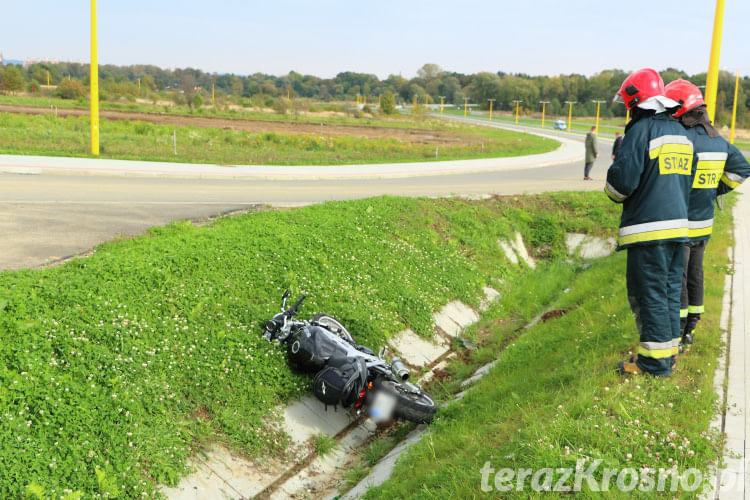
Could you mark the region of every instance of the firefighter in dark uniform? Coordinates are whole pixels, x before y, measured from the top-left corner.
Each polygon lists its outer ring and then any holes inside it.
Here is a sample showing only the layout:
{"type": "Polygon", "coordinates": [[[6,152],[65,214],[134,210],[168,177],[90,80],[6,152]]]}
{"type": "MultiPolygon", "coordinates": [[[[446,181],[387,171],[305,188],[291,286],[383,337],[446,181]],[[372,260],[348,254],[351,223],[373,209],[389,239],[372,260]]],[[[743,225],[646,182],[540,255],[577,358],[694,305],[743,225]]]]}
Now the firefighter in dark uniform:
{"type": "Polygon", "coordinates": [[[683,264],[683,247],[688,238],[688,199],[692,178],[693,147],[682,125],[670,116],[680,105],[664,95],[664,84],[659,74],[654,69],[641,69],[626,78],[614,99],[622,101],[631,112],[631,120],[626,127],[622,146],[607,173],[605,192],[613,201],[623,204],[618,240],[618,250],[628,249],[626,274],[628,298],[640,335],[640,341],[636,356],[618,365],[619,373],[647,373],[658,376],[670,376],[677,355],[680,332],[680,298],[683,264]]]}
{"type": "Polygon", "coordinates": [[[681,307],[682,345],[693,344],[696,325],[704,311],[703,294],[703,256],[708,241],[711,235],[714,212],[714,203],[717,195],[725,194],[737,187],[750,175],[750,166],[744,156],[738,149],[721,137],[716,129],[711,124],[703,97],[699,88],[690,82],[680,79],[670,83],[665,88],[665,95],[681,104],[680,108],[674,115],[686,128],[694,147],[695,161],[695,173],[689,200],[688,219],[688,231],[689,241],[685,246],[681,307]]]}

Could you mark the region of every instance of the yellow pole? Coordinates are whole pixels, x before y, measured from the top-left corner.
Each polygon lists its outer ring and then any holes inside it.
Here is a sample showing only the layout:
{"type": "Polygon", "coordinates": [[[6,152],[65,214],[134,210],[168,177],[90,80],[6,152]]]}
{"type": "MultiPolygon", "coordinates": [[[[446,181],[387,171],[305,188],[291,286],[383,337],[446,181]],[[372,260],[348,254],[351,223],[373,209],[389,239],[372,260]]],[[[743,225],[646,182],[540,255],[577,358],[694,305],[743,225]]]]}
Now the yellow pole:
{"type": "Polygon", "coordinates": [[[444,104],[444,96],[440,96],[441,101],[440,106],[440,112],[441,116],[443,114],[444,104]]]}
{"type": "Polygon", "coordinates": [[[489,120],[492,121],[492,118],[493,104],[495,100],[496,99],[488,99],[489,103],[490,101],[489,114],[489,120]]]}
{"type": "Polygon", "coordinates": [[[48,70],[47,72],[47,87],[51,86],[50,85],[50,74],[48,70]]]}
{"type": "Polygon", "coordinates": [[[569,104],[569,110],[568,125],[568,129],[569,133],[571,131],[572,121],[572,106],[577,102],[575,101],[566,101],[564,102],[569,104]]]}
{"type": "Polygon", "coordinates": [[[739,72],[737,72],[736,77],[736,82],[735,87],[733,108],[732,115],[731,124],[730,139],[730,143],[733,144],[734,142],[735,130],[736,118],[737,102],[738,98],[739,76],[739,72]]]}
{"type": "Polygon", "coordinates": [[[469,98],[465,97],[464,115],[464,118],[466,118],[467,114],[468,103],[468,99],[469,98]]]}
{"type": "Polygon", "coordinates": [[[717,0],[715,14],[710,58],[706,86],[706,99],[708,115],[712,123],[715,123],[716,103],[717,91],[718,87],[719,63],[721,44],[723,26],[724,10],[725,0],[717,0]]]}
{"type": "Polygon", "coordinates": [[[97,25],[97,0],[91,0],[91,49],[90,72],[90,119],[91,141],[91,151],[93,155],[99,155],[99,106],[98,71],[97,25]]]}
{"type": "Polygon", "coordinates": [[[550,102],[548,101],[540,101],[541,104],[542,102],[543,108],[542,113],[542,117],[541,128],[544,128],[545,122],[545,118],[546,104],[550,102]]]}
{"type": "Polygon", "coordinates": [[[515,122],[517,125],[518,123],[519,106],[520,102],[517,101],[516,104],[515,122]]]}
{"type": "Polygon", "coordinates": [[[211,93],[212,106],[214,105],[215,101],[215,85],[216,84],[212,83],[212,95],[211,93]]]}
{"type": "Polygon", "coordinates": [[[140,91],[141,87],[141,81],[142,80],[138,79],[138,88],[140,91]]]}
{"type": "Polygon", "coordinates": [[[366,100],[366,96],[367,95],[363,96],[363,105],[365,105],[365,107],[367,103],[366,100]]]}
{"type": "Polygon", "coordinates": [[[596,100],[597,106],[596,120],[595,129],[595,135],[597,135],[598,137],[599,131],[599,124],[600,108],[600,104],[607,101],[596,100]]]}

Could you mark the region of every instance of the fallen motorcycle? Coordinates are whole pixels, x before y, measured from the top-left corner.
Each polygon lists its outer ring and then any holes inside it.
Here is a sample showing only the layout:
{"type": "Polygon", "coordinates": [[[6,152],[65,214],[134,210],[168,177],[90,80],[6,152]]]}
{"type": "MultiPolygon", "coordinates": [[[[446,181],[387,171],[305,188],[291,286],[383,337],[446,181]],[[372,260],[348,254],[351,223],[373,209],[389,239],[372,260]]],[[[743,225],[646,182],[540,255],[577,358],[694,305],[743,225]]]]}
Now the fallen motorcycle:
{"type": "Polygon", "coordinates": [[[264,329],[264,338],[270,341],[277,340],[286,345],[289,362],[298,369],[315,373],[312,389],[315,396],[326,405],[341,405],[346,408],[354,408],[358,414],[365,413],[377,421],[399,419],[422,423],[431,423],[436,411],[435,401],[418,386],[408,381],[411,374],[399,358],[385,359],[385,347],[376,355],[371,349],[357,344],[347,329],[332,316],[324,313],[315,314],[308,322],[295,319],[299,309],[305,298],[304,294],[291,308],[286,309],[289,289],[282,296],[281,312],[266,322],[264,329]]]}

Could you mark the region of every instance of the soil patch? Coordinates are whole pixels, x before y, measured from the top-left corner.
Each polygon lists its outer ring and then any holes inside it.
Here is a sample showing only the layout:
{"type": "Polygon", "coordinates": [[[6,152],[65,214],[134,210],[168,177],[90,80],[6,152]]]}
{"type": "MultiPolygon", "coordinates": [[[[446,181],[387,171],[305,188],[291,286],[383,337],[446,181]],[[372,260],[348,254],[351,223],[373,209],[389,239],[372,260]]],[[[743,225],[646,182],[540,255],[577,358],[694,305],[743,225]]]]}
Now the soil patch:
{"type": "MultiPolygon", "coordinates": [[[[334,125],[322,123],[292,122],[239,119],[220,117],[192,116],[117,110],[102,109],[99,114],[102,119],[141,121],[161,125],[182,126],[191,126],[201,128],[215,128],[241,130],[251,133],[264,133],[297,134],[327,136],[350,136],[368,139],[390,138],[411,143],[456,145],[477,144],[488,140],[477,135],[447,131],[347,125],[334,125]]],[[[77,108],[58,108],[56,111],[50,108],[0,104],[0,112],[24,114],[56,114],[60,117],[83,117],[89,115],[89,110],[77,108]]]]}

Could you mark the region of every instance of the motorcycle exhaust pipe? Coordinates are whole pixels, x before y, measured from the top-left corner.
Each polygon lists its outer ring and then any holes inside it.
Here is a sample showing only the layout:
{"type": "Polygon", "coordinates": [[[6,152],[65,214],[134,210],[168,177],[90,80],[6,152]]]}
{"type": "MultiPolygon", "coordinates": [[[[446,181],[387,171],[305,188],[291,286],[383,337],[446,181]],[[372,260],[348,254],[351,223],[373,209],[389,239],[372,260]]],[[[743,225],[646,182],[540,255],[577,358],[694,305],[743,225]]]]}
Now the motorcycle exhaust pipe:
{"type": "Polygon", "coordinates": [[[402,361],[398,358],[394,358],[391,363],[391,367],[393,372],[401,381],[405,382],[409,379],[410,373],[402,361]]]}

